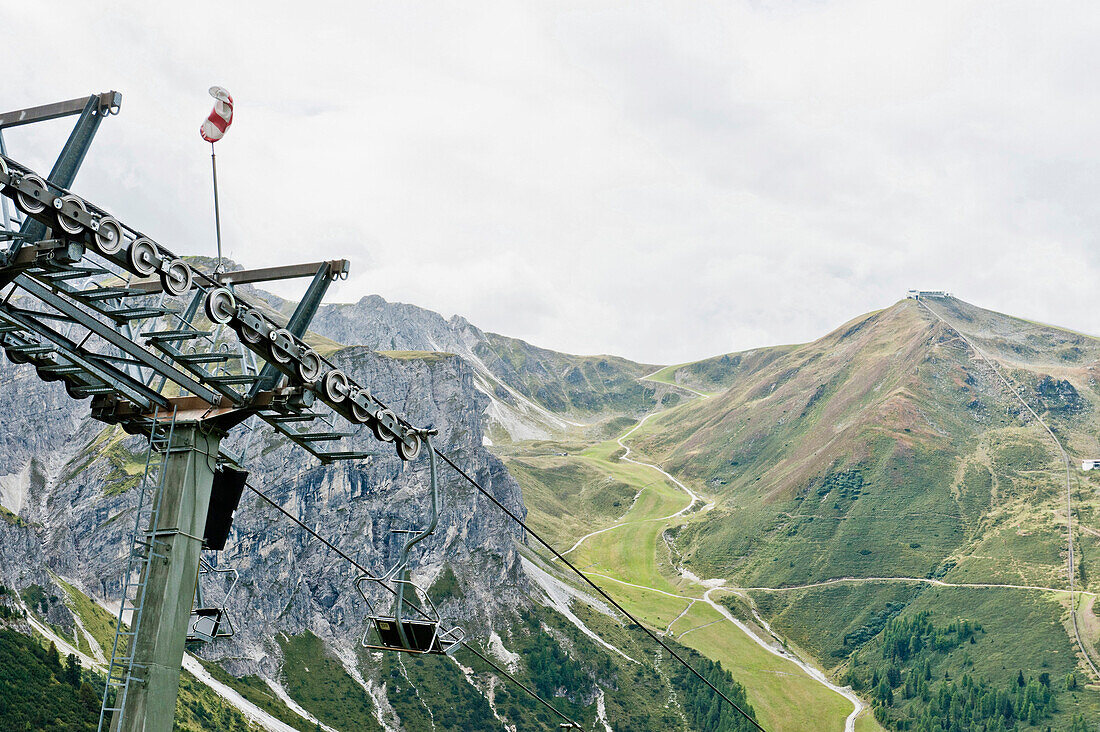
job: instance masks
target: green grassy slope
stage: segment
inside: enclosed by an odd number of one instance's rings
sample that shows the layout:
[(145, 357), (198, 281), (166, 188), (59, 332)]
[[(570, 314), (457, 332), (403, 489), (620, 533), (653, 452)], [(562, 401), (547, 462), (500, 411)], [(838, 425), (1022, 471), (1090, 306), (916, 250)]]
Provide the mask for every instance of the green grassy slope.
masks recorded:
[[(475, 353), (499, 380), (553, 412), (583, 415), (606, 413), (610, 411), (629, 413), (643, 413), (657, 404), (653, 386), (640, 381), (640, 377), (653, 371), (656, 367), (613, 356), (578, 356), (536, 347), (521, 340), (489, 333), (474, 349)], [(496, 396), (507, 401), (512, 398), (502, 389)]]
[(649, 375), (648, 379), (663, 383), (679, 385), (707, 394), (717, 394), (728, 388), (745, 375), (750, 374), (764, 367), (796, 346), (778, 346), (722, 355), (689, 363), (667, 366)]
[[(588, 538), (568, 557), (597, 581), (621, 604), (657, 632), (661, 632), (726, 668), (741, 685), (765, 728), (779, 732), (810, 729), (819, 724), (838, 729), (852, 709), (850, 703), (812, 679), (793, 664), (766, 651), (700, 599), (705, 588), (677, 578), (662, 535), (667, 528), (698, 519), (697, 511), (669, 519), (690, 502), (684, 492), (651, 468), (620, 460), (623, 451), (614, 440), (579, 449), (572, 443), (518, 443), (500, 451), (524, 488), (529, 520), (541, 531), (546, 531), (564, 551), (589, 532), (609, 529)], [(605, 637), (617, 644), (623, 631), (612, 626)], [(618, 515), (605, 509), (609, 498), (620, 504)], [(651, 656), (654, 647), (650, 640), (641, 653)], [(629, 498), (622, 500), (622, 486), (629, 487)], [(577, 481), (587, 475), (599, 478), (593, 482)], [(529, 467), (537, 461), (541, 465), (536, 472)]]
[[(698, 575), (727, 577), (743, 587), (792, 587), (838, 578), (934, 578), (950, 584), (987, 583), (1067, 588), (1064, 469), (1050, 439), (963, 341), (915, 302), (907, 301), (850, 322), (816, 342), (781, 350), (734, 377), (723, 394), (687, 403), (647, 421), (633, 446), (718, 500), (718, 507), (679, 532), (675, 545)], [(997, 651), (948, 654), (933, 664), (952, 676), (965, 670), (997, 686), (1009, 675), (1084, 672), (1066, 630), (1067, 604), (1065, 594), (935, 587), (879, 581), (752, 596), (778, 629), (842, 675), (854, 650), (875, 640), (890, 617), (910, 618), (922, 608), (934, 612), (938, 624), (966, 616), (982, 624)], [(955, 300), (932, 303), (998, 361), (1031, 405), (1048, 420), (1075, 460), (1097, 452), (1100, 340), (1003, 316)], [(1091, 473), (1074, 476), (1075, 509), (1082, 524), (1074, 533), (1082, 557), (1079, 584), (1090, 590), (1100, 544), (1094, 524), (1099, 482)], [(1078, 691), (1073, 707), (1100, 716), (1096, 691)], [(1079, 613), (1088, 641), (1095, 643), (1100, 627), (1090, 611)], [(1073, 715), (1066, 704), (1045, 720), (1069, 726)], [(977, 659), (1003, 659), (1004, 668)], [(1054, 689), (1059, 700), (1070, 692)]]

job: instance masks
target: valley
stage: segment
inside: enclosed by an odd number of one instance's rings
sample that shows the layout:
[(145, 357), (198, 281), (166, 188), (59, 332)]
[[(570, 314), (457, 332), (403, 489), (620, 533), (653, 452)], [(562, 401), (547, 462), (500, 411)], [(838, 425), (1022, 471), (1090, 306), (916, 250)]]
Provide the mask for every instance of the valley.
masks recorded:
[[(643, 416), (615, 441), (518, 444), (499, 451), (523, 487), (533, 522), (556, 534), (579, 568), (601, 579), (617, 599), (658, 627), (690, 644), (730, 663), (759, 710), (769, 709), (752, 696), (763, 688), (744, 655), (729, 657), (720, 648), (732, 629), (702, 599), (719, 595), (750, 624), (757, 612), (805, 655), (817, 659), (837, 683), (852, 683), (874, 702), (856, 668), (864, 643), (859, 630), (876, 635), (895, 617), (923, 611), (944, 618), (969, 618), (1009, 647), (980, 659), (953, 651), (931, 663), (996, 678), (1012, 674), (1076, 677), (1071, 704), (1047, 714), (1067, 725), (1100, 716), (1091, 659), (1075, 647), (1074, 620), (1083, 628), (1082, 645), (1093, 654), (1098, 631), (1091, 610), (1095, 592), (1083, 588), (1097, 548), (1095, 531), (1081, 518), (1096, 515), (1096, 491), (1070, 482), (1077, 564), (1072, 601), (1067, 560), (1065, 469), (1055, 444), (1044, 440), (1044, 422), (974, 346), (949, 325), (942, 337), (936, 333), (938, 316), (910, 301), (847, 325), (820, 342), (839, 354), (840, 371), (815, 388), (776, 389), (822, 357), (811, 352), (817, 344), (751, 352), (655, 371), (649, 380), (681, 388), (687, 401)], [(950, 305), (959, 324), (981, 325), (985, 345), (1015, 356), (1005, 367), (1016, 383), (1044, 384), (1058, 377), (1087, 388), (1060, 387), (1073, 406), (1045, 410), (1059, 439), (1086, 456), (1096, 445), (1091, 368), (1073, 369), (1095, 350), (1095, 341), (1046, 326), (1016, 321), (953, 300)], [(913, 365), (932, 372), (937, 403), (912, 404), (919, 383), (891, 382), (891, 363), (871, 366), (875, 382), (859, 373), (843, 341), (876, 320), (902, 317), (924, 332), (910, 347), (935, 349)], [(601, 517), (580, 536), (561, 532), (561, 500), (543, 504), (539, 498), (563, 475), (638, 489), (616, 521), (578, 490), (568, 508), (580, 517)], [(907, 493), (900, 513), (894, 495), (868, 513), (853, 510), (871, 493), (862, 466), (877, 449), (880, 469), (902, 456), (911, 473), (890, 473), (890, 484), (916, 479), (917, 487), (946, 484), (945, 502), (925, 492)], [(808, 441), (815, 457), (834, 452), (811, 513), (805, 491), (782, 513), (773, 513), (784, 493), (761, 478), (788, 484)], [(923, 438), (946, 442), (965, 455), (952, 466), (941, 460), (912, 462), (912, 451)], [(858, 428), (825, 405), (856, 376), (861, 394), (841, 397), (848, 415), (869, 411), (878, 419)], [(858, 523), (866, 547), (843, 558), (828, 556), (830, 542), (841, 536), (852, 546), (851, 523)], [(860, 469), (844, 472), (837, 431), (859, 435), (856, 451)], [(896, 332), (881, 330), (871, 338), (887, 336), (892, 343), (870, 343), (874, 360), (901, 361)], [(955, 442), (959, 413), (942, 399), (962, 394), (974, 436)], [(815, 406), (840, 422), (822, 442), (810, 422)], [(724, 469), (712, 461), (719, 451), (742, 455), (750, 448), (747, 477), (736, 475), (744, 463), (735, 456)], [(770, 400), (797, 400), (804, 394), (793, 421), (789, 405), (762, 418)], [(1040, 651), (1018, 629), (1048, 628)], [(878, 533), (878, 513), (885, 508), (895, 536)], [(714, 402), (736, 403), (738, 390), (747, 395), (746, 407), (715, 409)], [(798, 729), (803, 720), (785, 720), (768, 716), (774, 727)], [(711, 425), (743, 414), (735, 429), (718, 431)], [(914, 561), (931, 542), (940, 561)], [(858, 719), (856, 729), (880, 728), (869, 712)], [(729, 542), (749, 553), (729, 566)], [(776, 423), (770, 430), (743, 433), (769, 417)], [(723, 577), (720, 588), (701, 583), (695, 575)], [(1058, 344), (1059, 355), (1043, 356), (1037, 345)], [(713, 429), (717, 452), (698, 433)], [(679, 504), (668, 497), (667, 488), (681, 486)], [(874, 431), (889, 431), (891, 443), (876, 441)], [(811, 547), (822, 547), (826, 554), (807, 561)], [(891, 444), (907, 448), (899, 454), (882, 453)], [(729, 534), (737, 524), (750, 544)], [(778, 431), (784, 443), (767, 451)], [(1023, 330), (1027, 350), (1013, 342)], [(779, 368), (789, 360), (802, 360), (793, 368)], [(981, 479), (989, 497), (981, 504)], [(648, 475), (632, 472), (650, 463)], [(945, 375), (956, 388), (944, 390)]]
[[(1067, 470), (1057, 442), (1073, 464), (1100, 454), (1100, 341), (946, 300), (938, 315), (911, 300), (859, 317), (812, 343), (757, 349), (664, 368), (609, 357), (556, 354), (406, 305), (366, 297), (360, 304), (322, 307), (315, 342), (402, 408), (443, 426), (442, 443), (508, 506), (635, 616), (724, 684), (769, 731), (933, 729), (962, 714), (991, 730), (1072, 729), (1100, 717), (1100, 688), (1088, 662), (1100, 636), (1093, 608), (1100, 562), (1100, 476)], [(204, 729), (216, 717), (225, 729), (546, 729), (558, 719), (468, 651), (446, 658), (399, 659), (359, 650), (363, 608), (348, 590), (353, 574), (269, 507), (251, 498), (242, 511), (227, 558), (243, 570), (241, 633), (190, 658), (179, 714), (186, 729)], [(572, 718), (601, 730), (738, 729), (737, 720), (705, 721), (716, 702), (654, 645), (453, 474), (446, 474), (442, 523), (415, 572), (445, 613), (470, 629), (478, 647)], [(3, 444), (0, 583), (17, 591), (14, 609), (45, 642), (78, 654), (87, 670), (101, 669), (110, 642), (113, 548), (122, 544), (139, 443), (112, 428), (68, 419), (55, 407), (64, 397), (14, 371), (0, 397), (0, 415), (39, 427)], [(415, 520), (422, 501), (424, 469), (399, 470), (388, 452), (351, 468), (309, 465), (262, 435), (253, 469), (273, 498), (331, 538), (381, 562), (395, 549), (388, 532)], [(15, 406), (29, 398), (45, 405), (42, 414), (21, 414)], [(344, 346), (358, 331), (375, 334), (368, 343)], [(273, 313), (287, 304), (267, 295)]]
[[(533, 483), (541, 476), (588, 474), (602, 482), (629, 487), (622, 495), (634, 492), (627, 509), (620, 519), (580, 536), (564, 553), (578, 568), (597, 581), (628, 610), (654, 628), (722, 663), (744, 686), (762, 724), (769, 730), (805, 730), (817, 725), (828, 729), (881, 729), (865, 711), (866, 705), (852, 694), (832, 685), (820, 672), (789, 651), (751, 618), (746, 622), (733, 616), (727, 607), (712, 598), (715, 593), (735, 592), (722, 586), (725, 582), (701, 580), (677, 565), (662, 536), (668, 528), (679, 526), (713, 507), (684, 484), (655, 465), (630, 457), (629, 437), (648, 419), (648, 415), (615, 439), (586, 447), (572, 454), (565, 451), (579, 447), (574, 443), (537, 442), (512, 445), (505, 460), (513, 474), (531, 477)], [(566, 507), (577, 523), (595, 507), (583, 499)], [(534, 528), (542, 530), (538, 500), (524, 492)], [(550, 496), (558, 506), (562, 494), (559, 490)]]

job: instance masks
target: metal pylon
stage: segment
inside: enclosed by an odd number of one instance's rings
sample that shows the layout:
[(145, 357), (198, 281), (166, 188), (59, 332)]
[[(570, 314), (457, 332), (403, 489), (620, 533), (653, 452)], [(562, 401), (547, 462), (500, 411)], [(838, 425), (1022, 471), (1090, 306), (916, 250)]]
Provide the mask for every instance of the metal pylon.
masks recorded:
[[(104, 732), (112, 726), (112, 715), (117, 712), (118, 716), (116, 727), (120, 724), (128, 693), (132, 685), (143, 683), (143, 665), (135, 663), (136, 639), (140, 628), (148, 579), (148, 566), (153, 558), (166, 556), (157, 552), (158, 544), (164, 544), (158, 538), (160, 508), (165, 471), (176, 423), (176, 411), (173, 407), (171, 418), (165, 421), (160, 420), (159, 409), (155, 411), (150, 429), (146, 464), (139, 490), (134, 529), (126, 569), (122, 579), (123, 589), (111, 659), (106, 680), (98, 727), (99, 732)], [(131, 616), (129, 628), (124, 624), (127, 613)]]

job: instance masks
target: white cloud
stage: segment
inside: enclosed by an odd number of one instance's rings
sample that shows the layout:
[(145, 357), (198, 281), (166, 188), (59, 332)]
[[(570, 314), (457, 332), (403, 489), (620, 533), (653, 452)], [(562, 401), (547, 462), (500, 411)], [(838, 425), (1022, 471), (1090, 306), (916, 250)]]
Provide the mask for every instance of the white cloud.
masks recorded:
[[(105, 123), (76, 188), (182, 254), (214, 250), (208, 154), (196, 131), (211, 102), (204, 89), (215, 82), (232, 90), (238, 106), (233, 129), (218, 147), (227, 251), (247, 265), (348, 256), (354, 275), (334, 295), (350, 302), (369, 292), (466, 317), (480, 326), (564, 351), (617, 353), (649, 362), (676, 362), (741, 348), (810, 339), (861, 312), (890, 304), (909, 286), (948, 288), (976, 304), (1100, 333), (1093, 295), (1098, 273), (1096, 188), (1100, 159), (1094, 131), (1100, 100), (1095, 74), (1100, 11), (1092, 4), (820, 2), (472, 4), (422, 3), (232, 3), (210, 10), (153, 3), (56, 3), (48, 14), (0, 10), (7, 44), (0, 106), (15, 108), (113, 88), (124, 92), (123, 113)], [(7, 136), (12, 156), (47, 169), (69, 123), (53, 123), (43, 130), (15, 129)], [(50, 44), (64, 19), (64, 45)]]

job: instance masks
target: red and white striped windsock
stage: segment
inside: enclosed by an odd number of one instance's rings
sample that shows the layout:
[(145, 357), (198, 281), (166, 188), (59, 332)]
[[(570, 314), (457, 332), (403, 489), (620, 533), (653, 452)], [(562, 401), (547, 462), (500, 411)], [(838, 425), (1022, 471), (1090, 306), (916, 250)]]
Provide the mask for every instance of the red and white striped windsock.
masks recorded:
[(233, 111), (233, 99), (227, 90), (218, 86), (209, 88), (209, 92), (216, 100), (212, 111), (200, 128), (200, 134), (205, 141), (213, 143), (221, 139), (232, 123)]

